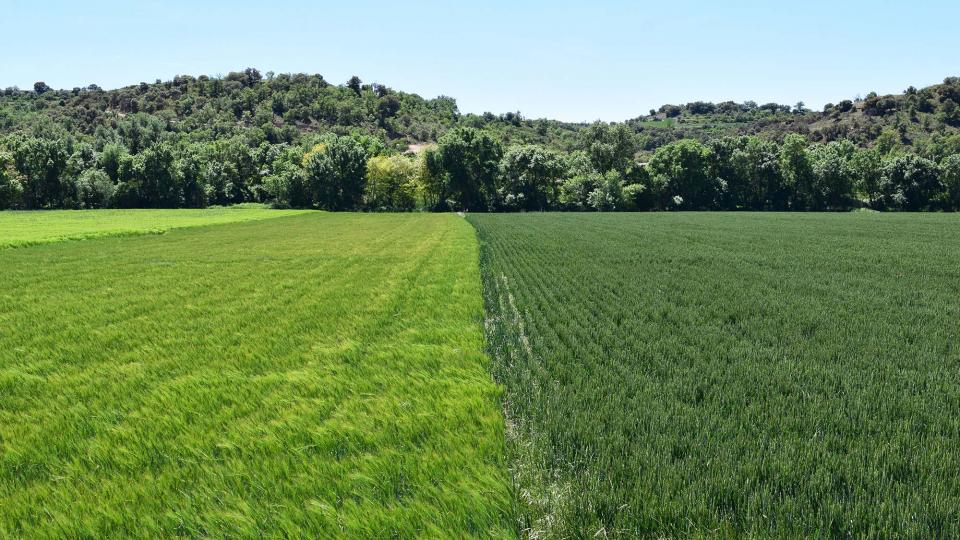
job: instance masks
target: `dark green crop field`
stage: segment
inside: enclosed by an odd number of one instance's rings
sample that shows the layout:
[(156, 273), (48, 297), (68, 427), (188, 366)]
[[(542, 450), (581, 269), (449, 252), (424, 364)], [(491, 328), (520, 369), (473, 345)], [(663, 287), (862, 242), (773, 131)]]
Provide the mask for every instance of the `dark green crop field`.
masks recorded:
[(514, 482), (519, 526), (530, 537), (687, 536), (832, 537), (958, 537), (960, 528), (960, 215), (823, 214), (726, 214), (570, 214), (470, 215), (481, 243), (481, 265), (488, 316), (487, 335), (495, 379), (504, 385), (510, 471)]
[(312, 214), (170, 231), (163, 235), (111, 237), (0, 250), (0, 538), (281, 538), (504, 537), (513, 534), (499, 390), (491, 379), (483, 342), (483, 309), (475, 233), (465, 220), (449, 215)]

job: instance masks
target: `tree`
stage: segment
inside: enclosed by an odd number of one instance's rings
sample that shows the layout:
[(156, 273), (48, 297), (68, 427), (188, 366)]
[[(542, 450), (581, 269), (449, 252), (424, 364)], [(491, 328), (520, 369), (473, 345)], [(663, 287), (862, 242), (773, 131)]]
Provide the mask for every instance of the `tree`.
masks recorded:
[(711, 176), (710, 157), (710, 150), (696, 140), (686, 139), (660, 148), (651, 159), (648, 166), (653, 177), (661, 192), (661, 197), (663, 201), (680, 196), (683, 200), (682, 207), (686, 209), (702, 209), (715, 208), (722, 194), (720, 183)]
[(898, 147), (900, 138), (899, 134), (895, 131), (891, 129), (884, 129), (877, 137), (874, 143), (874, 146), (881, 156), (885, 156), (889, 154)]
[(663, 114), (668, 118), (671, 118), (679, 116), (683, 110), (679, 106), (668, 104), (666, 104), (660, 107), (659, 112)]
[(952, 210), (956, 211), (960, 211), (960, 154), (954, 154), (944, 159), (940, 166), (941, 172), (941, 179), (945, 186), (947, 207)]
[(9, 153), (0, 151), (0, 210), (2, 210), (20, 207), (23, 188), (18, 173), (14, 167), (13, 158)]
[(367, 209), (379, 211), (411, 211), (416, 205), (416, 192), (417, 166), (412, 160), (403, 156), (395, 155), (393, 156), (374, 156), (368, 160), (366, 168), (366, 185), (363, 199), (364, 205)]
[(561, 153), (536, 145), (525, 145), (510, 147), (504, 156), (500, 166), (503, 182), (501, 198), (506, 206), (524, 210), (546, 210), (557, 201), (558, 190), (566, 171), (566, 164)]
[(361, 95), (362, 82), (360, 78), (354, 75), (350, 78), (346, 84), (347, 88), (355, 92), (358, 97)]
[(105, 208), (111, 205), (112, 199), (117, 187), (105, 172), (99, 169), (92, 168), (84, 170), (77, 178), (75, 190), (78, 204), (82, 208)]
[(34, 92), (38, 95), (40, 95), (53, 90), (48, 86), (45, 82), (39, 81), (33, 84)]
[(394, 117), (401, 108), (401, 102), (394, 94), (388, 94), (378, 99), (377, 105), (377, 112), (381, 126), (385, 126), (387, 119)]
[(98, 161), (98, 166), (105, 171), (109, 178), (115, 183), (119, 181), (119, 171), (120, 163), (124, 156), (128, 155), (128, 151), (123, 145), (116, 143), (107, 143), (97, 157)]
[(940, 181), (938, 167), (934, 162), (911, 154), (905, 154), (890, 158), (883, 165), (880, 189), (883, 204), (886, 208), (917, 211), (935, 208), (945, 192), (943, 183)]
[(204, 159), (200, 150), (193, 147), (189, 147), (177, 157), (174, 166), (177, 181), (182, 191), (182, 201), (184, 206), (192, 208), (202, 208), (208, 205), (208, 196), (207, 187), (203, 181), (203, 169)]
[(587, 195), (587, 204), (596, 211), (612, 211), (621, 207), (623, 203), (623, 197), (621, 180), (615, 171), (609, 171), (601, 177), (595, 188)]
[(814, 197), (813, 188), (813, 172), (807, 149), (808, 141), (803, 136), (796, 134), (790, 134), (785, 139), (780, 151), (780, 166), (786, 188), (791, 192), (790, 205), (792, 209), (801, 210), (810, 208)]
[(815, 145), (809, 152), (813, 177), (811, 204), (814, 210), (837, 209), (848, 207), (853, 195), (853, 187), (854, 179), (848, 163), (854, 149), (853, 145), (849, 141), (839, 142), (834, 141), (826, 145)]
[(738, 204), (754, 210), (782, 210), (787, 208), (791, 193), (785, 187), (780, 167), (780, 151), (775, 142), (752, 136), (742, 141), (739, 149), (735, 150), (731, 158), (734, 163), (734, 169), (745, 180), (731, 186), (737, 188), (734, 197)]
[(851, 156), (848, 163), (853, 179), (855, 193), (861, 197), (865, 197), (867, 202), (871, 207), (879, 205), (882, 194), (880, 190), (881, 178), (881, 157), (878, 151), (873, 148), (855, 150)]
[(561, 186), (558, 199), (561, 207), (568, 210), (584, 210), (590, 208), (589, 201), (589, 197), (600, 185), (604, 180), (603, 176), (595, 172), (584, 172), (586, 173), (577, 174), (564, 181)]
[(625, 176), (629, 167), (633, 164), (633, 159), (638, 147), (636, 136), (626, 124), (609, 125), (601, 122), (596, 122), (581, 131), (579, 145), (588, 155), (596, 171), (602, 173), (613, 170)]
[(485, 211), (494, 209), (498, 206), (496, 183), (499, 167), (503, 152), (500, 142), (487, 132), (473, 128), (455, 128), (444, 135), (438, 142), (438, 149), (447, 178), (447, 191), (457, 207), (467, 211)]
[(421, 197), (423, 207), (432, 210), (449, 210), (453, 202), (448, 200), (448, 193), (449, 177), (444, 169), (442, 153), (435, 147), (429, 147), (422, 151), (417, 157), (417, 190)]
[(734, 209), (747, 204), (750, 198), (749, 174), (742, 162), (742, 151), (746, 143), (747, 138), (739, 138), (726, 137), (718, 139), (712, 139), (707, 143), (710, 159), (710, 175), (724, 186), (723, 196), (718, 203), (722, 209)]
[(312, 204), (319, 208), (336, 211), (353, 210), (359, 208), (363, 201), (367, 156), (361, 144), (353, 138), (345, 136), (330, 136), (305, 155), (305, 167), (306, 183)]
[(299, 148), (281, 145), (271, 161), (268, 172), (264, 179), (264, 185), (268, 198), (272, 200), (275, 206), (282, 207), (308, 207), (311, 203), (309, 193), (305, 185), (304, 169), (301, 165), (304, 155)]
[(62, 207), (64, 193), (68, 185), (72, 191), (72, 179), (68, 179), (65, 174), (71, 151), (66, 139), (62, 138), (18, 137), (13, 139), (11, 151), (15, 169), (22, 178), (22, 198), (24, 206), (29, 209)]

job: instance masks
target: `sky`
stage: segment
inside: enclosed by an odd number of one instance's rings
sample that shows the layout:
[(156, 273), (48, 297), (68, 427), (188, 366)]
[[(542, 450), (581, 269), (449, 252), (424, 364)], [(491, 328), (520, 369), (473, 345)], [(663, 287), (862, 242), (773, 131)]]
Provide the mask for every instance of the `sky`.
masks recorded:
[(255, 66), (259, 71), (320, 73), (330, 82), (342, 83), (352, 75), (428, 98), (444, 95), (455, 97), (462, 112), (520, 112), (526, 117), (581, 121), (618, 121), (639, 116), (666, 103), (735, 100), (792, 104), (802, 101), (812, 108), (869, 93), (899, 93), (909, 86), (926, 86), (960, 74), (959, 2), (943, 0), (902, 2), (849, 0), (780, 2), (668, 0), (522, 1), (489, 0), (469, 2), (341, 0), (337, 2), (278, 0), (262, 1), (0, 0), (0, 87), (30, 88), (38, 80), (58, 89), (96, 84), (108, 89), (185, 74), (217, 76)]

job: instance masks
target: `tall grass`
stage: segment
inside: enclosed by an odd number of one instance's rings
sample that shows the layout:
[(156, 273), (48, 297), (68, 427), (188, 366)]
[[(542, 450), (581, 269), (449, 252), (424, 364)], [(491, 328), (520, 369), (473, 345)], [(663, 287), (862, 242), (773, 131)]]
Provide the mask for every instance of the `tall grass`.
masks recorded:
[(127, 236), (151, 234), (161, 234), (170, 229), (196, 226), (256, 220), (304, 213), (304, 210), (276, 210), (263, 205), (245, 204), (232, 207), (220, 207), (204, 209), (136, 209), (13, 211), (0, 212), (0, 247), (18, 247), (69, 240), (86, 239), (107, 236)]
[(0, 517), (0, 538), (331, 537), (377, 538), (507, 536), (513, 534), (498, 389), (490, 378), (483, 349), (482, 306), (474, 231), (464, 220), (450, 215), (343, 215), (315, 213), (254, 222), (171, 231), (167, 235), (96, 239), (0, 251)]
[(519, 527), (529, 537), (883, 537), (942, 538), (960, 535), (960, 216), (867, 214), (727, 214), (572, 214), (470, 215), (481, 242), (481, 264), (488, 317), (487, 333), (496, 379), (503, 383), (511, 473), (518, 501)]

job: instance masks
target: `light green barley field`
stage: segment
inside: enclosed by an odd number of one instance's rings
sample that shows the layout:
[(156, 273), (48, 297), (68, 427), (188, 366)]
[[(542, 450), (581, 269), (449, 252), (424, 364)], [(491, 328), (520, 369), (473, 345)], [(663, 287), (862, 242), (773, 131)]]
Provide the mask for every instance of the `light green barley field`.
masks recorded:
[[(466, 221), (453, 215), (373, 215), (311, 213), (258, 221), (173, 230), (161, 235), (110, 237), (0, 250), (0, 521), (1, 538), (318, 537), (326, 538), (507, 537), (514, 535), (498, 389), (489, 375), (482, 330), (483, 308), (474, 231)], [(176, 216), (163, 223), (184, 223), (189, 212), (139, 213)], [(0, 213), (7, 224), (20, 218)]]

